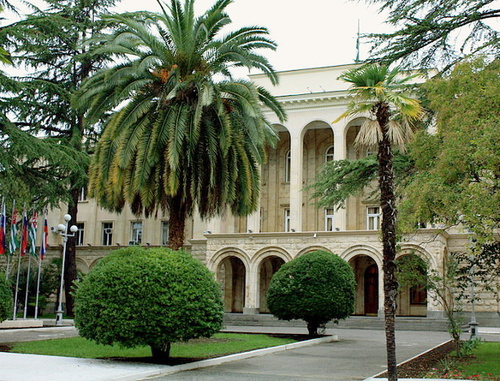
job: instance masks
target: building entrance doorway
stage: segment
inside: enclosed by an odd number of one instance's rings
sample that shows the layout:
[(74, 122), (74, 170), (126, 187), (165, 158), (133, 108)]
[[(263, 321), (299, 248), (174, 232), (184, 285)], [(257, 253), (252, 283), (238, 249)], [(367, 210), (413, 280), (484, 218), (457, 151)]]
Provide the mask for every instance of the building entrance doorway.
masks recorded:
[(246, 269), (244, 264), (238, 257), (227, 257), (220, 263), (218, 274), (219, 285), (220, 283), (224, 301), (224, 312), (242, 313), (245, 305), (245, 295), (246, 273)]
[(276, 273), (285, 262), (282, 258), (275, 256), (271, 256), (266, 258), (261, 262), (259, 278), (260, 278), (259, 284), (260, 288), (259, 301), (259, 313), (270, 313), (267, 304), (267, 293), (272, 276)]
[(372, 264), (366, 268), (364, 276), (364, 309), (365, 315), (377, 315), (379, 306), (378, 303), (378, 287), (379, 279), (378, 269), (376, 264)]

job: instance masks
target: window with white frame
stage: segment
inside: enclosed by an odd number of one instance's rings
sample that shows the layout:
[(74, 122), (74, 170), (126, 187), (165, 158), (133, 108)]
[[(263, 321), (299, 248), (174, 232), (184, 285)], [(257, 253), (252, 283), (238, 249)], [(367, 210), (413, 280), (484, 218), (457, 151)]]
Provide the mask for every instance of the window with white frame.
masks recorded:
[(334, 231), (334, 208), (326, 208), (325, 211), (325, 231)]
[(88, 190), (86, 186), (81, 188), (79, 193), (78, 200), (79, 202), (86, 201), (87, 201), (87, 192)]
[(135, 222), (131, 222), (131, 238), (129, 244), (140, 244), (142, 241), (143, 225), (141, 221), (133, 221)]
[(286, 232), (290, 232), (290, 210), (291, 209), (287, 208), (285, 209), (284, 210), (284, 231)]
[(367, 230), (378, 230), (380, 227), (380, 207), (367, 207)]
[(288, 150), (285, 156), (285, 176), (284, 181), (286, 182), (290, 182), (291, 176), (291, 152), (292, 151)]
[(84, 223), (77, 223), (76, 225), (78, 229), (78, 230), (75, 234), (76, 245), (80, 246), (84, 245)]
[(169, 222), (167, 221), (162, 221), (161, 226), (161, 242), (163, 246), (167, 246), (168, 245), (169, 237)]
[(334, 146), (329, 146), (325, 152), (325, 162), (333, 161), (334, 159)]
[(113, 229), (113, 223), (111, 222), (105, 222), (103, 223), (102, 224), (102, 245), (104, 246), (108, 246), (112, 245)]

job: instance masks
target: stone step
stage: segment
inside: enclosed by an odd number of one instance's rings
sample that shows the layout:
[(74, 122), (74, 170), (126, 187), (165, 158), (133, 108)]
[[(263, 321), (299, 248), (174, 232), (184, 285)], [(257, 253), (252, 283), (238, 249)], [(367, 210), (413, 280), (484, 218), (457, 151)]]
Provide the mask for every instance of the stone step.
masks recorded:
[[(299, 320), (286, 321), (280, 320), (269, 314), (250, 314), (224, 313), (224, 326), (263, 326), (276, 327), (280, 326), (299, 327), (304, 327), (306, 322)], [(434, 319), (422, 317), (396, 317), (396, 330), (421, 331), (447, 331), (447, 321), (444, 319)], [(337, 325), (333, 322), (329, 322), (326, 327), (331, 328), (371, 329), (380, 330), (384, 330), (384, 319), (379, 317), (353, 316), (341, 321)]]

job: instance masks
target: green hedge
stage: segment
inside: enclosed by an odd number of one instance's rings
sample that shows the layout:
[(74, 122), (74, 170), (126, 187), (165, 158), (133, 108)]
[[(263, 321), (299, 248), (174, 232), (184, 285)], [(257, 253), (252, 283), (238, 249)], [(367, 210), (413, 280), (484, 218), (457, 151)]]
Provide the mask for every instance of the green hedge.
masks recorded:
[(12, 312), (12, 301), (13, 297), (10, 282), (6, 280), (4, 276), (0, 276), (0, 322), (5, 321), (9, 317)]
[(267, 297), (269, 309), (273, 315), (282, 320), (302, 319), (307, 323), (310, 336), (316, 336), (318, 328), (333, 319), (345, 319), (354, 312), (355, 280), (353, 272), (348, 263), (336, 255), (325, 251), (315, 251), (303, 255), (285, 264), (274, 274), (269, 287)]
[(125, 347), (148, 345), (152, 348), (153, 356), (159, 360), (168, 358), (170, 343), (200, 337), (208, 337), (220, 330), (223, 316), (223, 307), (220, 290), (212, 275), (205, 266), (186, 253), (162, 249), (147, 249), (139, 247), (130, 247), (115, 251), (106, 257), (78, 284), (75, 296), (75, 325), (82, 336), (101, 344), (110, 345), (117, 343)]

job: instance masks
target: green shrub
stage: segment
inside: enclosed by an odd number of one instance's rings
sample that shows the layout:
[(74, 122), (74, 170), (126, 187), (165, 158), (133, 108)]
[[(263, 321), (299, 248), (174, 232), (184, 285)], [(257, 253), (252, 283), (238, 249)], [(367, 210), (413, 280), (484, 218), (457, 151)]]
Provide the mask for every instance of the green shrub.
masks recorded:
[(354, 274), (349, 264), (336, 255), (325, 251), (315, 251), (303, 255), (285, 264), (274, 275), (270, 283), (267, 296), (269, 309), (273, 315), (282, 320), (301, 319), (307, 322), (307, 326), (310, 336), (317, 336), (319, 327), (333, 319), (337, 320), (347, 318), (354, 310), (355, 282)]
[(0, 323), (8, 318), (12, 311), (12, 301), (13, 297), (10, 282), (2, 276), (0, 278)]
[(208, 337), (220, 330), (222, 324), (223, 306), (218, 285), (207, 268), (188, 254), (165, 249), (147, 249), (139, 247), (129, 247), (115, 251), (103, 259), (77, 286), (75, 297), (75, 324), (81, 336), (101, 344), (110, 345), (116, 343), (129, 348), (142, 345), (150, 345), (154, 360), (161, 362), (167, 361), (171, 342), (184, 341), (199, 337)]

